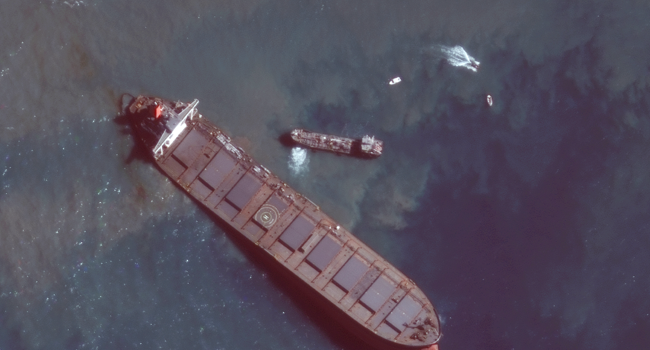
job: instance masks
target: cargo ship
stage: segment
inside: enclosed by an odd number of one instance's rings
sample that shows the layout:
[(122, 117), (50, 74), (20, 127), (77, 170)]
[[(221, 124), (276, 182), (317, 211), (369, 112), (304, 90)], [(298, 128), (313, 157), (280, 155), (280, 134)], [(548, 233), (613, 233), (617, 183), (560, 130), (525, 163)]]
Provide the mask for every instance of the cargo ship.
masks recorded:
[(125, 112), (159, 168), (190, 195), (226, 223), (251, 251), (268, 261), (268, 266), (284, 275), (288, 286), (296, 286), (317, 309), (313, 312), (323, 313), (337, 321), (346, 329), (377, 349), (388, 350), (437, 350), (441, 334), (438, 312), (419, 287), (410, 279), (322, 211), (319, 207), (306, 197), (294, 190), (232, 142), (230, 137), (199, 113), (197, 109), (198, 99), (191, 103), (175, 102), (153, 97), (140, 96), (130, 101)]
[(359, 140), (333, 135), (312, 132), (302, 129), (293, 129), (290, 135), (293, 141), (306, 147), (338, 153), (368, 157), (377, 157), (381, 155), (383, 150), (383, 142), (374, 138), (374, 136), (365, 135)]

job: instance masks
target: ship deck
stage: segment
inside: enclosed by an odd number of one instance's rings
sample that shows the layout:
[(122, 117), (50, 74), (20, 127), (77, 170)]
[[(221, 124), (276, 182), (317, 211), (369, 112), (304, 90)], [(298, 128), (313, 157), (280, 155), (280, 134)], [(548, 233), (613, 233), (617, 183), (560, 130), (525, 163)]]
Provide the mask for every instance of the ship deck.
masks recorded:
[(162, 170), (195, 198), (236, 230), (248, 241), (257, 246), (312, 291), (318, 301), (330, 304), (339, 313), (347, 315), (346, 323), (359, 326), (358, 334), (380, 349), (421, 349), (437, 343), (441, 335), (439, 319), (435, 309), (421, 290), (411, 280), (344, 228), (338, 224), (309, 199), (291, 188), (232, 142), (219, 128), (193, 110), (177, 137), (156, 155), (156, 161)]
[(291, 135), (294, 141), (307, 147), (340, 153), (350, 154), (352, 151), (353, 144), (355, 140), (349, 138), (312, 132), (300, 129), (295, 129)]

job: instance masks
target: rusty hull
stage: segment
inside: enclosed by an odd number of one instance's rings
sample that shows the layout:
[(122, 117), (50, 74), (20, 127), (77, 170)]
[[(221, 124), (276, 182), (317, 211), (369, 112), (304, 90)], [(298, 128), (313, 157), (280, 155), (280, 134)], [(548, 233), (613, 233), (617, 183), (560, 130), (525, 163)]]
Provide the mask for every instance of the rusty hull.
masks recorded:
[[(164, 102), (166, 115), (157, 122), (174, 126), (174, 131), (165, 125), (156, 146), (150, 150), (158, 166), (193, 197), (234, 229), (261, 254), (276, 262), (278, 268), (305, 290), (318, 305), (347, 329), (378, 349), (436, 349), (441, 335), (439, 317), (434, 307), (415, 283), (331, 218), (321, 211), (319, 207), (303, 195), (294, 190), (232, 142), (228, 135), (198, 113), (194, 104)], [(135, 120), (152, 120), (148, 106), (155, 99), (141, 96), (132, 103), (130, 113)]]

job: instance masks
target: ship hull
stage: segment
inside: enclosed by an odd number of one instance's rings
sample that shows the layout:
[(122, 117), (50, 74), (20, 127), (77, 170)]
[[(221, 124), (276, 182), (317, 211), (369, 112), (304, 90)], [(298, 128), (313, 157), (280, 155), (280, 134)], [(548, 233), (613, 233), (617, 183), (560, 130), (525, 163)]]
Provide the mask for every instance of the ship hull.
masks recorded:
[(292, 189), (251, 157), (216, 126), (197, 113), (196, 104), (177, 103), (140, 96), (129, 106), (129, 113), (159, 168), (191, 196), (228, 226), (236, 237), (283, 277), (290, 287), (309, 297), (320, 312), (326, 313), (352, 333), (376, 349), (435, 349), (441, 335), (439, 317), (433, 306), (417, 286), (388, 262), (321, 211), (318, 206), (301, 194)]
[(381, 155), (383, 146), (383, 142), (367, 136), (363, 137), (373, 140), (371, 144), (366, 145), (360, 140), (333, 135), (317, 133), (301, 129), (294, 129), (289, 135), (294, 144), (315, 150), (320, 150), (340, 154), (348, 155), (365, 158), (375, 158)]
[[(272, 256), (265, 254), (259, 254), (259, 249), (256, 245), (245, 239), (236, 232), (231, 232), (234, 240), (254, 259), (262, 266), (275, 276), (282, 282), (283, 288), (287, 291), (289, 296), (299, 299), (305, 308), (315, 306), (316, 310), (310, 310), (310, 313), (323, 313), (326, 319), (334, 321), (338, 324), (337, 329), (333, 330), (336, 334), (334, 336), (344, 339), (346, 334), (340, 334), (341, 331), (346, 332), (348, 336), (356, 338), (363, 342), (362, 350), (438, 350), (438, 344), (423, 347), (421, 346), (406, 346), (380, 338), (368, 329), (351, 319), (343, 311), (331, 307), (331, 303), (324, 299), (320, 294), (315, 292), (312, 288), (308, 288), (303, 282), (275, 261)], [(359, 344), (354, 343), (349, 345), (356, 348)], [(369, 349), (364, 348), (364, 344)]]

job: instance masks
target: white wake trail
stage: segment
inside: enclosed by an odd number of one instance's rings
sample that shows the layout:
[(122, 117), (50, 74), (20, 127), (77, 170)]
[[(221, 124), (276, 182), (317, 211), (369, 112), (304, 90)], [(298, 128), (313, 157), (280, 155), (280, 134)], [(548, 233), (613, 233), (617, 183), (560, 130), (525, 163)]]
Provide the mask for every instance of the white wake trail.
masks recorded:
[(444, 59), (453, 66), (460, 67), (464, 67), (475, 72), (479, 69), (480, 62), (468, 54), (463, 47), (457, 45), (452, 47), (441, 45), (435, 45), (426, 51), (434, 56), (439, 58)]
[(309, 160), (307, 156), (307, 150), (299, 147), (295, 147), (291, 149), (291, 153), (288, 165), (291, 175), (296, 176), (300, 175), (307, 170), (308, 166)]

